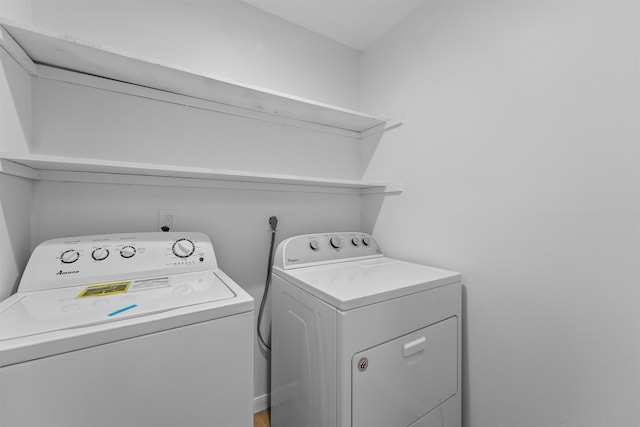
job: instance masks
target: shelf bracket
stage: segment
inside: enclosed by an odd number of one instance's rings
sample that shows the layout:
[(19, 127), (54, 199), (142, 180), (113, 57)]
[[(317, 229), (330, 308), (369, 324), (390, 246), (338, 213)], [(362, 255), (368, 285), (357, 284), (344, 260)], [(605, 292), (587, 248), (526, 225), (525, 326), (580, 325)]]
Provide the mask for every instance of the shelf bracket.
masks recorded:
[(36, 76), (36, 65), (29, 57), (21, 47), (9, 33), (0, 24), (0, 45), (18, 64), (32, 76)]
[(34, 180), (38, 179), (37, 171), (30, 167), (22, 165), (18, 163), (5, 159), (0, 159), (0, 173), (29, 179)]

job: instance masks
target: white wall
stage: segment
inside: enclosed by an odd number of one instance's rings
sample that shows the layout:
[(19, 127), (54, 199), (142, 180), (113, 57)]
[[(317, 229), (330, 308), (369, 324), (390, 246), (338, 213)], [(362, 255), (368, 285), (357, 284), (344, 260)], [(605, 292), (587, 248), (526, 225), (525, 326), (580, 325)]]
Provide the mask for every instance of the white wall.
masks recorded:
[(640, 426), (639, 203), (640, 32), (637, 0), (477, 1), (431, 0), (362, 55), (362, 110), (393, 117), (405, 117), (405, 126), (387, 134), (372, 156), (370, 148), (363, 149), (365, 178), (405, 180), (408, 190), (398, 197), (368, 198), (363, 208), (363, 225), (391, 255), (462, 271), (465, 287), (464, 360), (463, 369), (464, 420), (466, 427), (549, 427), (553, 426), (630, 427)]
[(27, 23), (31, 23), (31, 0), (0, 0), (0, 16), (13, 20)]
[(33, 25), (64, 33), (120, 50), (153, 58), (226, 79), (254, 85), (352, 109), (357, 105), (358, 69), (359, 55), (357, 51), (313, 33), (237, 0), (202, 1), (198, 0), (91, 0), (33, 0)]
[[(0, 174), (0, 254), (0, 301), (10, 295), (18, 280), (30, 253), (30, 235), (31, 185), (29, 181)], [(31, 131), (31, 87), (30, 76), (8, 55), (4, 49), (0, 48), (0, 151), (24, 152), (28, 150)], [(28, 21), (30, 14), (30, 5), (29, 1), (9, 0), (0, 0), (0, 16)]]
[[(154, 58), (217, 76), (352, 108), (358, 101), (359, 52), (299, 28), (238, 1), (226, 0), (212, 2), (152, 1), (107, 1), (35, 0), (32, 7), (35, 26), (63, 32), (111, 47)], [(33, 88), (33, 152), (83, 157), (200, 166), (215, 168), (355, 179), (358, 175), (359, 147), (354, 139), (323, 132), (306, 130), (62, 83), (35, 77)], [(256, 315), (265, 280), (270, 234), (267, 219), (275, 213), (280, 219), (277, 242), (292, 235), (330, 230), (360, 230), (360, 200), (358, 196), (189, 188), (37, 182), (34, 186), (33, 245), (50, 238), (68, 235), (156, 230), (159, 209), (178, 209), (178, 230), (200, 230), (211, 236), (221, 268), (256, 298)], [(267, 361), (255, 346), (255, 397), (269, 392)]]

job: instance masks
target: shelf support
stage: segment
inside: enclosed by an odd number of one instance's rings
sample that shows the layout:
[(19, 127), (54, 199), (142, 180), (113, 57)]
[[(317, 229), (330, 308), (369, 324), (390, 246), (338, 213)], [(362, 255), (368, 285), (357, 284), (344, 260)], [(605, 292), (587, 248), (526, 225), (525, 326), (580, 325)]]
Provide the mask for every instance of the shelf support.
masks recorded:
[(0, 25), (0, 45), (21, 67), (31, 75), (36, 75), (36, 65), (10, 34)]
[(38, 179), (37, 171), (30, 167), (22, 165), (6, 159), (0, 159), (0, 173), (19, 177), (34, 180)]

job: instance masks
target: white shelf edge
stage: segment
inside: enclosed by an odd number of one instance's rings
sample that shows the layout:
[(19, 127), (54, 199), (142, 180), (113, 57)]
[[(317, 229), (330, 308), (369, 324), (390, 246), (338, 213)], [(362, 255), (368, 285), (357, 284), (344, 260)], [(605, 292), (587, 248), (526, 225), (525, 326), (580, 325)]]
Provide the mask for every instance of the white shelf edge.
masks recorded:
[(393, 183), (391, 184), (386, 184), (383, 188), (379, 187), (365, 188), (361, 190), (360, 194), (363, 195), (388, 194), (399, 194), (405, 191), (405, 185), (402, 183)]
[(51, 80), (112, 92), (118, 93), (184, 106), (263, 121), (339, 135), (355, 139), (362, 139), (369, 130), (361, 133), (309, 122), (303, 122), (299, 120), (256, 111), (203, 99), (136, 85), (58, 68), (35, 64), (36, 77)]
[(236, 189), (343, 194), (353, 194), (357, 195), (386, 193), (388, 188), (393, 192), (398, 192), (397, 185), (350, 180), (332, 179), (275, 174), (263, 174), (202, 168), (101, 160), (40, 155), (1, 153), (0, 158), (0, 172), (36, 180), (71, 182), (100, 183), (194, 187), (210, 187)]
[(377, 126), (373, 128), (367, 130), (360, 133), (360, 139), (364, 139), (373, 136), (385, 133), (395, 129), (405, 124), (401, 121), (388, 121)]
[(34, 65), (43, 65), (147, 88), (230, 106), (244, 110), (300, 122), (301, 126), (309, 124), (343, 130), (360, 134), (384, 124), (387, 120), (374, 117), (363, 113), (270, 90), (193, 72), (184, 68), (140, 56), (133, 55), (73, 38), (67, 35), (58, 34), (4, 19), (0, 19), (0, 43), (31, 75), (39, 75), (42, 69)]

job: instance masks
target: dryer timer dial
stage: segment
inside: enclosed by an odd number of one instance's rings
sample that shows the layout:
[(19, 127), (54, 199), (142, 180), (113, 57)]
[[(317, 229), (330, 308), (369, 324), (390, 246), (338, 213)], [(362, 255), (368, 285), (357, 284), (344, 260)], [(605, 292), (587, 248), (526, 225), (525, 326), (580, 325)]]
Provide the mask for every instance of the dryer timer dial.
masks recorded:
[(342, 242), (340, 238), (336, 236), (330, 238), (330, 244), (333, 248), (337, 249), (341, 248), (342, 244)]

